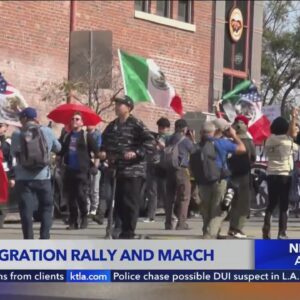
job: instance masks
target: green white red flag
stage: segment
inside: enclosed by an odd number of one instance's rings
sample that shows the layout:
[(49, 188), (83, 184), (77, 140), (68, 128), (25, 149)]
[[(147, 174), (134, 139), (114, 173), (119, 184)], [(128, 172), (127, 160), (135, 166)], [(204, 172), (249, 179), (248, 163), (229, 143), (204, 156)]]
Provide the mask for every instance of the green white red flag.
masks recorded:
[(167, 108), (171, 108), (181, 116), (183, 112), (182, 102), (180, 96), (176, 94), (174, 87), (168, 82), (166, 80), (165, 76), (153, 59), (148, 59), (138, 56), (129, 54), (123, 51), (119, 50), (119, 57), (122, 74), (124, 85), (125, 94), (132, 98), (135, 103), (152, 103), (160, 107)]
[(262, 112), (262, 105), (261, 96), (258, 91), (254, 83), (249, 80), (246, 80), (235, 86), (233, 90), (225, 94), (222, 98), (222, 102), (223, 108), (228, 117), (232, 123), (238, 114), (245, 115), (249, 119), (248, 130), (252, 136), (255, 143), (260, 145), (270, 134), (270, 122), (266, 116)]

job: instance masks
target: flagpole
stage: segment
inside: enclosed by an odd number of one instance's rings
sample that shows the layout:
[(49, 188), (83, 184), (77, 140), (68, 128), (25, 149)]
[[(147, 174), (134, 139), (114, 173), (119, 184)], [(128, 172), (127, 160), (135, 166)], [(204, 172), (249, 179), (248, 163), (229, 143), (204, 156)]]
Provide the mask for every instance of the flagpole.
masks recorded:
[(121, 58), (121, 52), (119, 48), (118, 50), (118, 54), (119, 60), (121, 71), (123, 82), (124, 90), (126, 96), (127, 94), (127, 89), (125, 79), (123, 66)]

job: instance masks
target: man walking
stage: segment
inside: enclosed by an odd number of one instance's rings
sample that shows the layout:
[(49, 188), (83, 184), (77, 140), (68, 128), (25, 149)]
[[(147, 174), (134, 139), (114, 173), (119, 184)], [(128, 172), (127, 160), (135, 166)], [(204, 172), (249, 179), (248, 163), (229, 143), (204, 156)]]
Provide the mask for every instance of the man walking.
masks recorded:
[[(91, 166), (91, 159), (90, 154), (93, 153), (96, 157), (98, 153), (98, 148), (96, 143), (92, 136), (84, 132), (82, 115), (79, 112), (74, 114), (71, 120), (71, 132), (64, 136), (64, 140), (62, 143), (62, 149), (58, 156), (63, 157), (63, 162), (65, 166), (64, 183), (65, 192), (68, 202), (70, 215), (69, 216), (69, 230), (79, 229), (84, 229), (88, 227), (88, 208), (87, 204), (88, 182), (88, 177)], [(80, 211), (80, 227), (78, 221), (79, 217), (78, 210)]]
[[(90, 170), (89, 179), (89, 184), (88, 205), (88, 211), (90, 215), (94, 217), (96, 215), (99, 204), (99, 193), (100, 183), (101, 173), (99, 167), (100, 162), (99, 158), (95, 157), (92, 157), (92, 162), (93, 166)], [(101, 147), (102, 139), (101, 132), (94, 126), (87, 126), (87, 130), (88, 134), (92, 136), (96, 143), (98, 151), (96, 152), (99, 152)]]
[(233, 199), (230, 214), (230, 225), (228, 235), (232, 236), (236, 238), (245, 238), (247, 237), (243, 231), (244, 226), (248, 215), (250, 210), (251, 182), (251, 165), (255, 162), (256, 156), (255, 147), (253, 141), (247, 133), (248, 129), (248, 120), (244, 115), (240, 115), (235, 118), (235, 120), (232, 127), (236, 130), (237, 134), (245, 146), (246, 150), (246, 153), (239, 155), (233, 155), (229, 158), (228, 162), (229, 168), (231, 172), (231, 179), (237, 188), (235, 197)]
[(123, 98), (115, 98), (115, 110), (117, 118), (108, 125), (104, 131), (102, 137), (102, 143), (100, 156), (101, 161), (107, 159), (116, 169), (116, 192), (115, 196), (116, 202), (116, 211), (117, 215), (121, 220), (121, 232), (118, 238), (125, 239), (133, 239), (135, 236), (135, 232), (139, 211), (141, 196), (141, 191), (142, 183), (146, 176), (146, 154), (152, 154), (155, 150), (155, 141), (153, 136), (144, 124), (130, 114), (134, 107), (134, 103), (130, 97), (126, 96)]
[(246, 152), (245, 146), (237, 135), (234, 129), (223, 119), (217, 119), (212, 122), (205, 122), (201, 135), (200, 148), (201, 146), (201, 156), (204, 162), (199, 168), (202, 169), (200, 173), (205, 174), (198, 179), (200, 197), (202, 202), (201, 205), (201, 211), (203, 218), (203, 234), (204, 238), (216, 238), (220, 230), (221, 225), (227, 214), (222, 212), (221, 207), (221, 202), (223, 199), (226, 191), (229, 174), (227, 164), (228, 154), (241, 154)]
[(19, 208), (22, 226), (23, 235), (24, 239), (33, 239), (34, 237), (32, 220), (37, 198), (41, 221), (40, 234), (40, 239), (49, 239), (52, 222), (53, 204), (51, 182), (50, 178), (51, 174), (50, 169), (50, 150), (56, 153), (61, 150), (61, 145), (55, 137), (51, 129), (47, 127), (39, 125), (37, 119), (37, 113), (34, 108), (28, 107), (21, 112), (19, 117), (22, 125), (21, 129), (14, 132), (12, 136), (11, 152), (12, 156), (16, 157), (17, 163), (15, 168), (16, 192), (19, 198)]
[(190, 228), (186, 222), (189, 204), (190, 202), (191, 189), (189, 169), (189, 158), (195, 149), (193, 143), (190, 138), (187, 137), (188, 131), (187, 123), (184, 119), (180, 119), (175, 122), (175, 133), (168, 138), (167, 141), (166, 146), (178, 146), (178, 162), (179, 168), (175, 170), (167, 170), (167, 191), (166, 212), (165, 229), (169, 230), (173, 229), (172, 219), (173, 211), (178, 220), (176, 227), (176, 230), (186, 230)]
[(154, 155), (148, 156), (147, 171), (146, 186), (147, 184), (146, 190), (148, 202), (147, 209), (147, 218), (143, 221), (147, 223), (155, 221), (155, 216), (158, 203), (165, 205), (166, 191), (166, 171), (160, 167), (159, 162), (161, 153), (165, 146), (167, 137), (169, 136), (170, 128), (170, 122), (167, 118), (163, 117), (157, 121), (158, 133), (153, 133), (156, 141), (156, 150)]

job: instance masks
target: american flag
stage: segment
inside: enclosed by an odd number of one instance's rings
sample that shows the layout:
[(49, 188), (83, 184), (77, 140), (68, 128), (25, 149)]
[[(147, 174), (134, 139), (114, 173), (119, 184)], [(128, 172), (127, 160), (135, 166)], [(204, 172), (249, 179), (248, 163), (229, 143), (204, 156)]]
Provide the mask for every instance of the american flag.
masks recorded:
[(16, 89), (7, 82), (1, 73), (0, 74), (0, 94), (8, 96), (14, 94), (12, 93), (19, 92)]
[(17, 125), (19, 124), (18, 119), (18, 112), (22, 109), (28, 106), (25, 100), (21, 94), (18, 89), (17, 89), (6, 81), (3, 75), (0, 72), (0, 121), (9, 124), (13, 125)]
[(253, 84), (245, 91), (243, 91), (240, 95), (240, 97), (241, 99), (253, 102), (261, 102), (261, 96), (257, 89), (257, 87)]

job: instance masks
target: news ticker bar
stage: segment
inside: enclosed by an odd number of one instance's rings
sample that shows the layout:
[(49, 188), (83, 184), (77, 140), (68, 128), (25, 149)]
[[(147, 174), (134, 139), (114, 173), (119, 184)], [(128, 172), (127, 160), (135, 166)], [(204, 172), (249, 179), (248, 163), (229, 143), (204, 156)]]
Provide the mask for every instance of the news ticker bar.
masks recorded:
[(50, 241), (42, 240), (34, 241), (26, 240), (10, 241), (1, 241), (0, 250), (0, 270), (85, 270), (176, 270), (226, 270), (296, 270), (300, 270), (300, 240), (258, 240), (254, 241), (218, 240), (153, 241), (148, 240), (138, 241), (104, 240)]
[(278, 270), (209, 270), (205, 271), (201, 270), (2, 270), (0, 273), (0, 283), (9, 282), (38, 282), (36, 283), (47, 282), (88, 283), (115, 283), (164, 282), (174, 283), (179, 282), (252, 282), (300, 282), (300, 271)]

